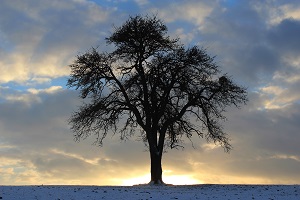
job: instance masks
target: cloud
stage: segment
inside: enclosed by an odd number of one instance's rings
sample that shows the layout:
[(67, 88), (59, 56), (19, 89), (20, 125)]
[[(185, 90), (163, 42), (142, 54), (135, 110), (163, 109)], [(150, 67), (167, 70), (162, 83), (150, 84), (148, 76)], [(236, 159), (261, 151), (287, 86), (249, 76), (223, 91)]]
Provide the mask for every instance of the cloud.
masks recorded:
[(300, 6), (299, 2), (297, 2), (293, 0), (289, 1), (268, 1), (264, 2), (260, 1), (253, 1), (252, 4), (253, 8), (258, 12), (261, 17), (265, 19), (269, 27), (275, 26), (282, 22), (283, 20), (290, 19), (294, 19), (299, 20), (300, 18), (299, 12)]
[(8, 184), (14, 183), (23, 184), (110, 184), (120, 184), (125, 179), (148, 171), (148, 153), (143, 152), (143, 144), (139, 142), (131, 141), (124, 143), (120, 143), (118, 136), (109, 135), (105, 141), (104, 148), (100, 148), (92, 145), (94, 138), (90, 138), (79, 143), (74, 142), (72, 134), (69, 129), (67, 121), (73, 111), (80, 103), (77, 92), (65, 90), (54, 86), (50, 88), (41, 90), (33, 89), (29, 89), (25, 95), (38, 98), (40, 102), (32, 101), (29, 106), (27, 101), (23, 99), (18, 101), (5, 101), (0, 104), (0, 130), (1, 134), (0, 138), (0, 142), (1, 161), (0, 168), (3, 173), (0, 178), (2, 184)]
[(10, 104), (15, 103), (19, 103), (23, 104), (24, 103), (29, 106), (30, 105), (41, 102), (43, 97), (40, 95), (38, 94), (49, 94), (57, 92), (62, 90), (62, 86), (51, 86), (51, 87), (43, 89), (39, 89), (31, 88), (27, 89), (27, 91), (22, 91), (14, 90), (10, 88), (9, 87), (0, 89), (0, 99), (4, 99), (2, 100), (5, 101), (10, 102)]
[(204, 22), (205, 18), (209, 16), (213, 9), (213, 6), (217, 4), (207, 1), (190, 1), (188, 2), (181, 3), (177, 2), (173, 2), (168, 4), (165, 8), (161, 9), (159, 9), (159, 16), (164, 19), (167, 23), (174, 22), (180, 20), (184, 20), (190, 23), (193, 23), (198, 25), (199, 27)]
[(39, 78), (55, 78), (68, 75), (69, 71), (68, 66), (74, 58), (74, 57), (80, 50), (89, 48), (93, 45), (96, 45), (99, 40), (99, 35), (103, 35), (102, 30), (108, 22), (109, 16), (112, 10), (107, 10), (103, 8), (95, 3), (88, 1), (75, 1), (71, 0), (65, 1), (39, 1), (39, 2), (28, 0), (30, 1), (3, 1), (0, 8), (1, 18), (0, 23), (1, 43), (4, 42), (0, 55), (0, 70), (3, 72), (0, 77), (0, 83), (6, 83), (12, 81), (23, 83), (29, 80), (42, 80)]
[[(67, 125), (67, 120), (71, 113), (80, 103), (76, 92), (59, 89), (52, 92), (41, 91), (35, 92), (28, 92), (29, 95), (38, 95), (42, 101), (27, 106), (25, 102), (1, 102), (0, 107), (1, 114), (0, 121), (1, 140), (0, 149), (1, 170), (5, 173), (1, 177), (2, 183), (37, 184), (120, 184), (125, 180), (140, 175), (148, 174), (150, 159), (141, 141), (135, 141), (135, 137), (125, 142), (120, 142), (118, 135), (108, 135), (102, 148), (91, 146), (94, 138), (90, 138), (79, 143), (74, 142), (70, 131)], [(234, 150), (229, 154), (224, 153), (222, 149), (211, 144), (206, 144), (206, 140), (193, 138), (194, 150), (189, 140), (185, 141), (185, 150), (169, 150), (163, 157), (163, 166), (165, 176), (184, 175), (195, 178), (205, 183), (249, 183), (250, 179), (254, 183), (268, 183), (273, 181), (277, 183), (294, 183), (298, 181), (294, 174), (299, 164), (299, 150), (297, 143), (300, 139), (297, 131), (299, 127), (298, 122), (300, 118), (300, 107), (295, 105), (279, 110), (266, 112), (252, 109), (250, 105), (241, 110), (235, 109), (227, 112), (228, 122), (225, 127), (233, 142)], [(272, 173), (276, 173), (278, 178), (272, 179)], [(278, 167), (274, 168), (275, 163)]]
[(262, 78), (271, 78), (266, 74), (273, 74), (274, 71), (280, 67), (280, 60), (276, 51), (274, 51), (266, 41), (266, 35), (269, 31), (266, 25), (265, 19), (261, 17), (257, 11), (253, 7), (250, 1), (239, 1), (229, 7), (225, 4), (221, 4), (213, 9), (210, 15), (205, 20), (199, 33), (205, 46), (208, 46), (208, 50), (217, 56), (218, 62), (224, 70), (233, 76), (237, 80), (242, 82), (248, 86), (252, 86), (258, 82)]
[(55, 93), (57, 91), (62, 89), (62, 87), (60, 86), (51, 86), (50, 88), (44, 89), (39, 89), (31, 88), (26, 91), (30, 92), (31, 94), (46, 93)]
[(149, 1), (147, 0), (135, 0), (135, 1), (139, 6), (143, 6), (149, 4)]
[(281, 22), (281, 23), (271, 29), (268, 36), (268, 39), (272, 45), (277, 51), (281, 52), (281, 55), (284, 56), (291, 54), (299, 54), (300, 49), (299, 46), (299, 41), (297, 38), (297, 36), (300, 31), (300, 21), (298, 20), (290, 19), (286, 19), (282, 21)]
[(282, 18), (287, 19), (291, 18), (293, 19), (300, 20), (300, 13), (299, 15), (300, 8), (300, 4), (299, 4), (295, 6), (295, 4), (287, 4), (285, 5), (280, 8), (283, 12), (284, 13), (284, 17)]
[(300, 99), (300, 95), (295, 91), (292, 89), (284, 88), (277, 86), (267, 86), (260, 89), (261, 91), (261, 95), (265, 100), (264, 104), (264, 108), (269, 109), (277, 109), (282, 108), (296, 102)]
[(75, 55), (99, 44), (99, 51), (110, 48), (101, 42), (111, 30), (111, 24), (121, 24), (129, 13), (156, 12), (167, 24), (171, 35), (180, 37), (184, 43), (204, 45), (211, 54), (217, 55), (216, 62), (220, 65), (223, 72), (232, 75), (233, 79), (248, 87), (249, 97), (248, 105), (240, 109), (229, 108), (225, 114), (229, 120), (224, 123), (224, 128), (229, 135), (234, 148), (230, 154), (223, 153), (223, 149), (198, 137), (193, 138), (194, 149), (190, 141), (186, 139), (184, 150), (169, 150), (163, 157), (163, 168), (165, 176), (181, 175), (207, 183), (276, 183), (299, 184), (299, 144), (300, 96), (299, 55), (300, 45), (298, 41), (299, 19), (297, 12), (300, 6), (297, 1), (237, 1), (233, 2), (223, 1), (188, 1), (184, 3), (173, 1), (125, 1), (95, 2), (86, 0), (50, 1), (13, 1), (5, 0), (1, 2), (0, 13), (0, 90), (0, 183), (6, 184), (121, 184), (126, 179), (149, 174), (150, 157), (141, 141), (136, 141), (137, 135), (127, 142), (120, 142), (118, 135), (108, 135), (102, 148), (90, 145), (95, 141), (93, 137), (75, 144), (67, 121), (72, 112), (77, 109), (81, 102), (76, 91), (64, 89), (66, 83), (57, 78), (69, 75), (68, 64), (72, 63)]

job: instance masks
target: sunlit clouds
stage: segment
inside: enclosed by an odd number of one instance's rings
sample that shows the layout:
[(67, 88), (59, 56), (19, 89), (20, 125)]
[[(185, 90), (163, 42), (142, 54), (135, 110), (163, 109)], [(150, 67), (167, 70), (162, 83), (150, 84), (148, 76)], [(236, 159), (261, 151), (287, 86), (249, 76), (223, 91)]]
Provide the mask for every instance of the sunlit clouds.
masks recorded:
[(41, 78), (55, 78), (68, 75), (70, 71), (67, 65), (72, 61), (80, 49), (88, 48), (100, 39), (101, 35), (101, 31), (96, 29), (95, 27), (107, 22), (109, 11), (105, 9), (93, 2), (87, 1), (41, 1), (37, 2), (29, 0), (27, 1), (3, 1), (0, 9), (2, 17), (1, 22), (1, 41), (0, 68), (2, 72), (0, 82), (4, 83), (12, 81), (20, 83), (24, 83), (30, 79), (41, 81)]
[(183, 149), (168, 149), (163, 156), (163, 178), (166, 183), (181, 184), (221, 183), (228, 184), (300, 184), (300, 178), (300, 133), (300, 89), (300, 4), (297, 0), (247, 1), (210, 0), (166, 1), (131, 0), (126, 1), (72, 0), (39, 0), (1, 0), (0, 6), (0, 185), (47, 184), (114, 185), (132, 185), (150, 182), (150, 157), (146, 147), (139, 138), (138, 131), (130, 140), (120, 141), (120, 135), (109, 133), (102, 148), (92, 145), (95, 138), (91, 137), (78, 143), (73, 140), (73, 135), (68, 124), (68, 119), (81, 103), (76, 90), (66, 88), (66, 81), (70, 72), (68, 65), (79, 55), (94, 47), (101, 51), (111, 51), (113, 47), (105, 44), (105, 39), (113, 32), (114, 28), (122, 24), (129, 15), (142, 14), (154, 14), (165, 22), (169, 29), (169, 36), (180, 37), (183, 44), (190, 46), (196, 44), (202, 46), (212, 55), (216, 55), (216, 61), (222, 70), (243, 86), (247, 87), (249, 102), (240, 109), (229, 108), (225, 114), (227, 118), (223, 125), (230, 138), (234, 149), (227, 155), (220, 146), (206, 142), (205, 138), (193, 137), (192, 142), (183, 138)]

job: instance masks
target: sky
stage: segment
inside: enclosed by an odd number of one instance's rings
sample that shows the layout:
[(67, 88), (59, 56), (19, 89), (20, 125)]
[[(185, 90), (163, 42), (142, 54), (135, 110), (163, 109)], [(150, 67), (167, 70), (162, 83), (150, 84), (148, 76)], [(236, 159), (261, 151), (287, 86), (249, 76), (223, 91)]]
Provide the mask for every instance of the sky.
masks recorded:
[(163, 178), (165, 182), (176, 184), (199, 184), (203, 183), (224, 184), (300, 184), (300, 62), (300, 1), (296, 0), (165, 0), (119, 0), (0, 0), (0, 185), (78, 184), (83, 185), (129, 185), (148, 182), (150, 178), (150, 157), (144, 144), (138, 140), (138, 135), (126, 141), (121, 141), (119, 136), (111, 134), (106, 137), (103, 148), (92, 145), (95, 138), (91, 137), (78, 143), (73, 140), (73, 135), (67, 122), (69, 117), (82, 103), (77, 91), (67, 88), (66, 84), (70, 71), (69, 67), (78, 55), (94, 47), (98, 47), (99, 51), (110, 51), (112, 47), (105, 45), (105, 39), (131, 15), (142, 14), (154, 14), (164, 21), (169, 29), (168, 34), (172, 37), (179, 37), (186, 46), (198, 45), (207, 49), (208, 54), (216, 56), (216, 61), (222, 71), (228, 74), (239, 84), (247, 87), (249, 102), (240, 108), (228, 108), (225, 114), (227, 118), (223, 125), (230, 138), (233, 149), (230, 153), (225, 153), (223, 149), (200, 138), (193, 137), (193, 146), (189, 140), (184, 142), (185, 149), (174, 150), (168, 149), (163, 156)]

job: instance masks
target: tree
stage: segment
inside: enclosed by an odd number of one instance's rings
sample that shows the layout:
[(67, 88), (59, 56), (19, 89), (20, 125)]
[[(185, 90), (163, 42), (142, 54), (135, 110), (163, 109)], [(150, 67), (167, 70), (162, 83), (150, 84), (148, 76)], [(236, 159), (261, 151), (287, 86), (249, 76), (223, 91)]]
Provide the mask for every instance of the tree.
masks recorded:
[(91, 135), (96, 135), (96, 143), (101, 146), (108, 132), (120, 133), (122, 140), (134, 134), (136, 130), (140, 130), (143, 139), (149, 148), (151, 161), (151, 183), (156, 184), (162, 183), (162, 168), (161, 163), (164, 147), (177, 148), (181, 143), (180, 137), (185, 136), (191, 140), (192, 135), (203, 137), (209, 142), (221, 145), (228, 152), (231, 148), (227, 134), (223, 130), (221, 123), (225, 118), (223, 114), (226, 107), (233, 105), (238, 106), (247, 101), (245, 88), (236, 85), (226, 74), (222, 74), (215, 62), (213, 57), (209, 56), (204, 49), (197, 46), (186, 48), (179, 43), (179, 39), (171, 39), (167, 34), (167, 26), (155, 16), (141, 16), (137, 15), (128, 19), (123, 25), (115, 29), (114, 33), (106, 39), (108, 44), (114, 45), (115, 49), (113, 52), (99, 52), (94, 48), (82, 55), (78, 55), (71, 67), (71, 74), (67, 85), (80, 91), (81, 98), (89, 98), (88, 103), (84, 103), (80, 109), (70, 117), (70, 122), (76, 141)]

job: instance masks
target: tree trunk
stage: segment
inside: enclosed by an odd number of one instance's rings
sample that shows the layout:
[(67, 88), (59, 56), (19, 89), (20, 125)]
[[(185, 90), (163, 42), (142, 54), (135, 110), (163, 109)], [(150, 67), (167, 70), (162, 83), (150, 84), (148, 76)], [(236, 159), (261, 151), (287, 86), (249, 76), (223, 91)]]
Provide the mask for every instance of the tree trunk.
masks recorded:
[(150, 151), (151, 165), (151, 179), (150, 184), (164, 184), (162, 180), (162, 167), (161, 163), (162, 159), (162, 154), (156, 151)]

